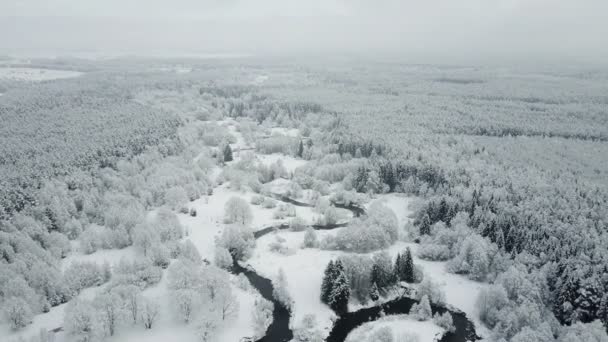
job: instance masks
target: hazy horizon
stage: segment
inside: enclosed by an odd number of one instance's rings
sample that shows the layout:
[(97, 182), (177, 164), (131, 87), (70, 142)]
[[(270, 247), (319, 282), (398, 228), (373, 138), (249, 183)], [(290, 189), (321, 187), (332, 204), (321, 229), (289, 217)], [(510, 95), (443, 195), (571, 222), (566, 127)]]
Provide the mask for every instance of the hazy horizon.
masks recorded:
[(485, 64), (518, 63), (566, 63), (603, 64), (608, 58), (608, 47), (603, 42), (608, 33), (608, 23), (602, 16), (608, 12), (608, 3), (597, 0), (572, 1), (528, 0), (468, 0), (456, 2), (443, 0), (421, 1), (314, 0), (305, 2), (269, 0), (257, 1), (202, 1), (182, 0), (169, 2), (134, 0), (125, 3), (117, 0), (94, 3), (85, 3), (73, 0), (13, 0), (0, 3), (0, 54), (14, 54), (69, 55), (79, 50), (101, 55), (137, 54), (142, 56), (159, 54), (174, 55), (210, 53), (250, 54), (260, 56), (285, 56), (292, 55), (323, 56), (337, 54), (351, 56), (400, 56), (407, 62), (422, 63)]

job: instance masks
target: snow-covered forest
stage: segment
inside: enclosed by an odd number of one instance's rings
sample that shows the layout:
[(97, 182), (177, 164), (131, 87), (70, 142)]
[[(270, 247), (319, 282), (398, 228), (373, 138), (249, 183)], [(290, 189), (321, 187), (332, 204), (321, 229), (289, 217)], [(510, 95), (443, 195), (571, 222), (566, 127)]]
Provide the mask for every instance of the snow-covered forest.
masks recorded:
[(388, 342), (475, 341), (607, 342), (608, 318), (608, 74), (584, 69), (509, 69), (408, 65), (399, 63), (343, 62), (294, 64), (254, 59), (162, 59), (122, 58), (95, 60), (56, 58), (0, 62), (0, 340), (9, 342), (240, 341), (377, 341)]

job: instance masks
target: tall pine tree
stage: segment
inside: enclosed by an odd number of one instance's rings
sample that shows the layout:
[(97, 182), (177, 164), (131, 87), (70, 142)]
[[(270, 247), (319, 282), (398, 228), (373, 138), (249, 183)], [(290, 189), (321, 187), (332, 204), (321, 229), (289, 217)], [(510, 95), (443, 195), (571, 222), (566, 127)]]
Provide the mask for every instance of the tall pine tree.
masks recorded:
[(321, 302), (328, 304), (330, 295), (332, 290), (332, 286), (335, 278), (335, 265), (333, 261), (334, 260), (330, 260), (324, 272), (324, 276), (322, 281), (321, 290)]
[(421, 236), (424, 235), (430, 235), (431, 230), (430, 229), (431, 224), (430, 221), (428, 214), (425, 214), (423, 217), (419, 227), (419, 232)]
[(329, 304), (332, 309), (339, 315), (348, 312), (348, 303), (350, 295), (350, 289), (348, 280), (345, 273), (343, 269), (337, 268), (338, 272), (332, 287), (332, 290), (329, 297)]
[(408, 247), (406, 250), (405, 254), (402, 258), (403, 269), (402, 276), (401, 280), (402, 280), (408, 283), (413, 283), (415, 280), (415, 276), (413, 260), (410, 248)]
[(232, 161), (233, 159), (232, 150), (229, 144), (226, 144), (223, 151), (223, 158), (224, 162)]

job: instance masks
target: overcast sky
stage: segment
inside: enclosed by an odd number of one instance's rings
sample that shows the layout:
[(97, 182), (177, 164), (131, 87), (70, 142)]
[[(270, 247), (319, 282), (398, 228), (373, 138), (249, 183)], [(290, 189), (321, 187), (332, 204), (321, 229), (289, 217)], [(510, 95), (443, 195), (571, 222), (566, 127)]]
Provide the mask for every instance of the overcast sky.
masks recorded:
[(491, 61), (576, 62), (599, 62), (608, 60), (608, 0), (321, 0), (16, 0), (0, 0), (0, 52), (29, 51), (56, 53), (79, 50), (111, 54), (119, 52), (145, 54), (164, 52), (168, 54), (218, 52), (283, 55), (296, 54), (319, 55), (398, 55), (411, 62), (474, 63)]

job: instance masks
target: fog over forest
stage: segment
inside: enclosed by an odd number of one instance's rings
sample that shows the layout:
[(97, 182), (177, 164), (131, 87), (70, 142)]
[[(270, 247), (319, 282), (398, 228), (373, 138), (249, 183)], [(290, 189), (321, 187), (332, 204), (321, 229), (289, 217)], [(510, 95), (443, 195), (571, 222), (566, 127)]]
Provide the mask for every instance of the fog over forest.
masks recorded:
[(356, 55), (369, 57), (396, 56), (409, 63), (483, 64), (518, 63), (531, 64), (568, 62), (601, 64), (608, 60), (608, 48), (604, 38), (608, 35), (608, 2), (601, 0), (468, 0), (458, 1), (436, 0), (427, 1), (369, 0), (264, 0), (256, 1), (234, 0), (184, 0), (170, 1), (150, 0), (108, 1), (46, 0), (5, 0), (0, 3), (0, 49), (24, 53), (53, 54), (86, 53), (104, 56), (117, 54), (156, 55), (173, 55), (200, 53), (237, 53), (263, 55), (296, 56)]

